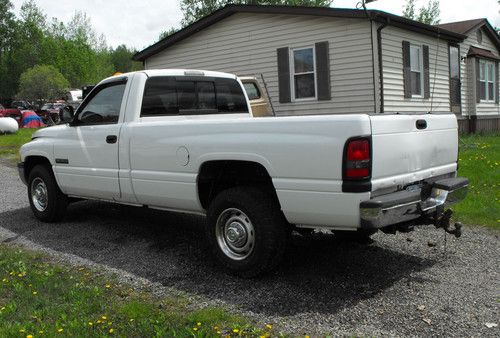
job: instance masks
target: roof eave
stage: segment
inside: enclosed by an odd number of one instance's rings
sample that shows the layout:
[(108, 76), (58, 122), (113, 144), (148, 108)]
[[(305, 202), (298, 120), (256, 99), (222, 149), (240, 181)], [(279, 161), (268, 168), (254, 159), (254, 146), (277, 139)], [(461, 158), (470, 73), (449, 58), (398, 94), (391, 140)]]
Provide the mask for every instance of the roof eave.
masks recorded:
[(236, 13), (257, 13), (276, 14), (309, 15), (331, 17), (369, 18), (375, 21), (387, 23), (393, 26), (444, 39), (453, 42), (460, 42), (464, 40), (466, 36), (437, 27), (425, 24), (381, 11), (375, 10), (369, 10), (365, 13), (363, 10), (352, 9), (313, 7), (279, 6), (237, 5), (228, 5), (201, 19), (135, 54), (132, 58), (137, 61), (143, 61), (149, 57), (211, 25), (219, 21)]

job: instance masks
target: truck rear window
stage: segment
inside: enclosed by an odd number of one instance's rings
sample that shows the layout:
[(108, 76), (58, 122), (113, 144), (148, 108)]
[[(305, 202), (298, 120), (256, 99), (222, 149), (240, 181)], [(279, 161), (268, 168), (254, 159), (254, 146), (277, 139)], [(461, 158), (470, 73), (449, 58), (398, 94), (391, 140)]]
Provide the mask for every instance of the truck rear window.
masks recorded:
[(186, 77), (179, 79), (172, 77), (151, 77), (146, 82), (141, 112), (141, 116), (195, 115), (208, 114), (248, 113), (248, 109), (244, 94), (238, 82), (232, 79), (216, 78), (209, 78), (205, 79), (198, 77), (192, 80)]

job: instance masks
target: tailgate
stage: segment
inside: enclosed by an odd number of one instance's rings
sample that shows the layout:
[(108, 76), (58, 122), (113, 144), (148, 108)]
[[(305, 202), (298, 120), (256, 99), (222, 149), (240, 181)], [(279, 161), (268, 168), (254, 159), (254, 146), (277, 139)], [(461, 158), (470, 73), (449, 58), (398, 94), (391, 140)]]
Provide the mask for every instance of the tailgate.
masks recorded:
[(456, 167), (458, 156), (458, 138), (457, 121), (454, 114), (437, 114), (403, 115), (380, 115), (370, 116), (372, 132), (372, 191), (384, 188), (405, 185), (431, 177), (437, 176), (456, 171)]

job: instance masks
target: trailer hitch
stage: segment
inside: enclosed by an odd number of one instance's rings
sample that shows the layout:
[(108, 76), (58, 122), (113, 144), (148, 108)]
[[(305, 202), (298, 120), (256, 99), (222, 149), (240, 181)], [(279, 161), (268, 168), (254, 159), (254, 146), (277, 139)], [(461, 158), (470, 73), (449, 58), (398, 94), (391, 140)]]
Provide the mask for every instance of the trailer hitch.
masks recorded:
[(454, 224), (453, 228), (450, 223), (451, 217), (453, 213), (454, 212), (450, 209), (445, 210), (447, 211), (442, 212), (442, 208), (441, 210), (436, 210), (436, 214), (434, 218), (434, 224), (436, 228), (442, 228), (448, 233), (453, 235), (457, 238), (461, 237), (462, 233), (462, 224), (459, 222), (454, 223)]

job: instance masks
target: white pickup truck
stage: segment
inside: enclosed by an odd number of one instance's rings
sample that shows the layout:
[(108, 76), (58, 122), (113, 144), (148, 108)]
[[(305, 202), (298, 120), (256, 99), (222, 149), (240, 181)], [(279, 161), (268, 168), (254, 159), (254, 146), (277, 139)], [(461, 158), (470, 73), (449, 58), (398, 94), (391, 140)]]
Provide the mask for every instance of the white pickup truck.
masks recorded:
[(467, 191), (468, 180), (456, 177), (458, 154), (457, 120), (453, 114), (409, 114), (401, 115), (365, 114), (265, 117), (253, 117), (247, 96), (239, 79), (234, 75), (216, 72), (184, 70), (147, 70), (105, 79), (95, 87), (77, 110), (71, 123), (38, 130), (30, 141), (21, 148), (20, 177), (26, 183), (32, 211), (39, 220), (50, 222), (62, 220), (67, 205), (73, 198), (96, 199), (131, 205), (206, 215), (208, 238), (218, 259), (226, 269), (241, 276), (254, 276), (268, 271), (277, 265), (282, 257), (291, 231), (317, 228), (368, 235), (380, 229), (385, 232), (406, 231), (414, 225), (434, 223), (457, 235), (461, 229), (449, 225), (449, 211), (445, 213), (445, 206), (463, 199)]

